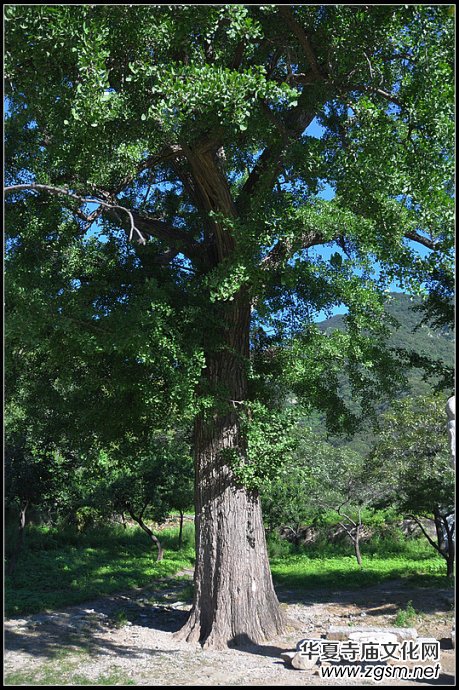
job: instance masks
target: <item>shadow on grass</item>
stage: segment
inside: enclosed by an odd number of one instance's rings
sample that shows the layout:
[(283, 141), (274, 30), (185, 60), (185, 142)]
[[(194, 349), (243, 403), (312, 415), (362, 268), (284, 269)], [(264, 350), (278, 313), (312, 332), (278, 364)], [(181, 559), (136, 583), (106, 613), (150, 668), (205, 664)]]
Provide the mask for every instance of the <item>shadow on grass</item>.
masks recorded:
[(454, 605), (454, 592), (451, 581), (445, 577), (431, 576), (421, 576), (403, 577), (399, 571), (392, 571), (383, 577), (375, 573), (361, 571), (354, 574), (353, 582), (349, 582), (349, 574), (305, 574), (301, 576), (297, 574), (274, 574), (273, 579), (280, 602), (308, 605), (319, 603), (350, 605), (354, 604), (361, 605), (368, 616), (394, 615), (411, 600), (417, 612), (426, 614), (437, 613), (450, 613)]
[(135, 549), (125, 553), (120, 553), (119, 549), (110, 546), (103, 548), (68, 548), (58, 554), (54, 551), (39, 554), (33, 551), (25, 552), (20, 561), (14, 576), (5, 578), (5, 612), (7, 616), (13, 616), (57, 609), (123, 590), (133, 589), (150, 585), (159, 578), (173, 575), (179, 570), (190, 567), (192, 560), (189, 554), (176, 551), (166, 551), (164, 560), (156, 564), (153, 554), (140, 553)]

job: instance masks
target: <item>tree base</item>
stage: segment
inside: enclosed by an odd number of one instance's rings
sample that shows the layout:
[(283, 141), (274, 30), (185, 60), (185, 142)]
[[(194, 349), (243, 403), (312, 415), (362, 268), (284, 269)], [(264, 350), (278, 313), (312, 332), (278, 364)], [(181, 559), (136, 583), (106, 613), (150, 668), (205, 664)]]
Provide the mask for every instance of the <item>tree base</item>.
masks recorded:
[(281, 635), (285, 630), (287, 622), (277, 602), (275, 614), (269, 618), (247, 621), (246, 630), (242, 632), (236, 633), (230, 629), (228, 625), (215, 623), (206, 635), (207, 626), (201, 626), (199, 615), (192, 608), (189, 619), (181, 629), (173, 635), (176, 640), (192, 643), (198, 643), (205, 649), (221, 650), (230, 647), (244, 647), (267, 642)]
[(230, 646), (244, 646), (263, 643), (278, 636), (285, 630), (286, 620), (280, 608), (272, 580), (259, 498), (240, 487), (226, 485), (213, 500), (207, 501), (205, 521), (198, 513), (196, 519), (196, 562), (194, 580), (195, 588), (193, 605), (188, 621), (176, 635), (178, 639), (200, 644), (205, 648), (220, 649)]

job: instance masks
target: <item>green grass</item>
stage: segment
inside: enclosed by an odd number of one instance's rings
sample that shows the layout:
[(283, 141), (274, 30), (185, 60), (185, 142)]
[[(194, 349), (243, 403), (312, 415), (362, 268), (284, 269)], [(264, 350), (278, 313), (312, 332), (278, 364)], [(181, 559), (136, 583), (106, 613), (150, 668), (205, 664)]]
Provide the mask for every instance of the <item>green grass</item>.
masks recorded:
[(354, 556), (312, 557), (303, 554), (292, 555), (271, 560), (271, 568), (275, 584), (290, 589), (307, 590), (320, 588), (339, 589), (347, 588), (349, 589), (378, 584), (386, 580), (401, 579), (411, 583), (415, 586), (444, 587), (452, 586), (450, 579), (445, 577), (446, 569), (444, 559), (432, 553), (432, 549), (425, 549), (421, 546), (416, 554), (410, 553), (379, 557), (374, 555), (363, 557), (363, 568), (359, 567)]
[(413, 606), (412, 601), (407, 601), (406, 610), (400, 609), (397, 614), (395, 621), (395, 626), (400, 627), (408, 627), (413, 624), (417, 617), (417, 613)]
[[(178, 529), (161, 530), (161, 540), (165, 550), (165, 559), (159, 563), (154, 562), (156, 555), (144, 533), (137, 528), (114, 527), (94, 529), (82, 534), (70, 529), (62, 530), (46, 527), (28, 527), (26, 546), (19, 560), (14, 577), (6, 577), (5, 596), (7, 617), (57, 609), (111, 593), (148, 585), (156, 581), (155, 588), (162, 586), (157, 578), (173, 575), (183, 568), (192, 568), (194, 560), (194, 548), (193, 525), (187, 524), (184, 530), (184, 549), (178, 552)], [(275, 584), (282, 588), (300, 590), (353, 588), (380, 583), (389, 579), (403, 579), (417, 586), (448, 587), (445, 563), (422, 538), (362, 545), (363, 567), (359, 569), (349, 545), (322, 544), (296, 549), (285, 541), (270, 545), (272, 571)]]
[(135, 685), (135, 682), (120, 670), (115, 669), (109, 673), (100, 675), (96, 678), (92, 679), (80, 673), (72, 673), (74, 665), (70, 664), (66, 665), (45, 664), (35, 672), (23, 671), (8, 673), (5, 676), (5, 686), (24, 685), (42, 685), (46, 686), (77, 685)]
[(94, 597), (150, 584), (155, 579), (174, 574), (184, 568), (192, 567), (194, 560), (194, 550), (190, 543), (192, 539), (192, 530), (188, 529), (185, 535), (185, 547), (179, 552), (177, 548), (177, 530), (162, 530), (161, 540), (165, 550), (164, 560), (156, 564), (156, 553), (152, 548), (148, 539), (138, 528), (113, 527), (108, 529), (94, 529), (83, 535), (68, 529), (63, 531), (44, 527), (29, 527), (24, 550), (19, 559), (14, 575), (5, 579), (5, 612), (7, 616), (51, 610), (86, 601)]

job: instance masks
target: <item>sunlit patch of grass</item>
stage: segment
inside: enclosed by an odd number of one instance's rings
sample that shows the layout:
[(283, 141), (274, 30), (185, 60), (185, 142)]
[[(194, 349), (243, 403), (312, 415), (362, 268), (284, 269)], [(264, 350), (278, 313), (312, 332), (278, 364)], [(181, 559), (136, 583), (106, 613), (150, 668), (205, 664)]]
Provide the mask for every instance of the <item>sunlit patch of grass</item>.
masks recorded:
[[(163, 581), (183, 569), (192, 569), (194, 560), (193, 527), (188, 524), (185, 548), (178, 550), (178, 529), (162, 530), (161, 537), (166, 556), (159, 564), (149, 541), (142, 531), (134, 527), (97, 529), (81, 534), (70, 530), (60, 531), (55, 528), (33, 527), (28, 529), (27, 544), (19, 560), (14, 577), (6, 577), (6, 615), (11, 616), (57, 609), (111, 593), (147, 586), (154, 583), (155, 600), (162, 601), (161, 590), (171, 588), (171, 581)], [(425, 540), (411, 540), (396, 546), (386, 543), (378, 553), (363, 553), (363, 567), (359, 568), (353, 555), (345, 555), (333, 545), (328, 545), (322, 550), (317, 546), (295, 552), (288, 544), (280, 555), (271, 559), (272, 572), (276, 585), (284, 588), (304, 590), (317, 588), (330, 589), (354, 588), (377, 584), (389, 579), (403, 579), (417, 586), (449, 587), (444, 559), (434, 553)], [(188, 601), (192, 596), (192, 585), (178, 594), (180, 599)]]
[(413, 624), (417, 617), (417, 613), (413, 606), (411, 599), (407, 604), (405, 610), (401, 609), (397, 613), (394, 624), (398, 627), (408, 627)]
[(321, 588), (357, 588), (363, 586), (374, 585), (390, 579), (404, 579), (417, 586), (447, 587), (451, 585), (445, 576), (446, 569), (444, 559), (430, 554), (421, 559), (418, 553), (414, 558), (409, 555), (386, 556), (381, 558), (374, 556), (364, 558), (362, 569), (358, 566), (356, 559), (350, 556), (342, 556), (318, 558), (311, 558), (304, 554), (291, 555), (271, 561), (271, 567), (275, 584), (294, 589)]

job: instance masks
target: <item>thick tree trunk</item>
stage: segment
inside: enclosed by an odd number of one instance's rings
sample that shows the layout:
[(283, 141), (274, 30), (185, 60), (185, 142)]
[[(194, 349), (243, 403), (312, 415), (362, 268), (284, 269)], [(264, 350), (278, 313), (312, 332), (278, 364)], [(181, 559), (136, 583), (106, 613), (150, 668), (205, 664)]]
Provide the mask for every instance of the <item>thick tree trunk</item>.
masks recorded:
[(447, 552), (445, 556), (447, 565), (447, 577), (454, 577), (455, 550), (454, 529), (455, 529), (454, 522), (450, 523), (448, 520), (448, 516), (443, 516), (444, 530), (446, 535), (447, 545)]
[(454, 575), (454, 563), (455, 559), (454, 554), (454, 547), (453, 544), (451, 550), (448, 554), (447, 559), (446, 557), (447, 569), (447, 577), (453, 577)]
[(196, 553), (194, 602), (189, 619), (178, 635), (182, 639), (200, 642), (203, 646), (216, 648), (266, 640), (280, 633), (284, 623), (272, 582), (259, 499), (257, 495), (248, 491), (237, 482), (230, 466), (228, 451), (234, 450), (244, 455), (245, 446), (239, 430), (239, 410), (247, 395), (247, 379), (245, 367), (248, 359), (250, 310), (249, 302), (240, 296), (227, 305), (225, 339), (227, 347), (221, 347), (207, 357), (206, 375), (211, 386), (224, 397), (221, 407), (209, 418), (198, 417), (195, 424), (194, 443), (196, 474), (195, 494), (196, 510)]
[(434, 509), (434, 522), (436, 531), (438, 548), (442, 554), (447, 554), (448, 550), (448, 544), (447, 533), (441, 513), (438, 509)]

